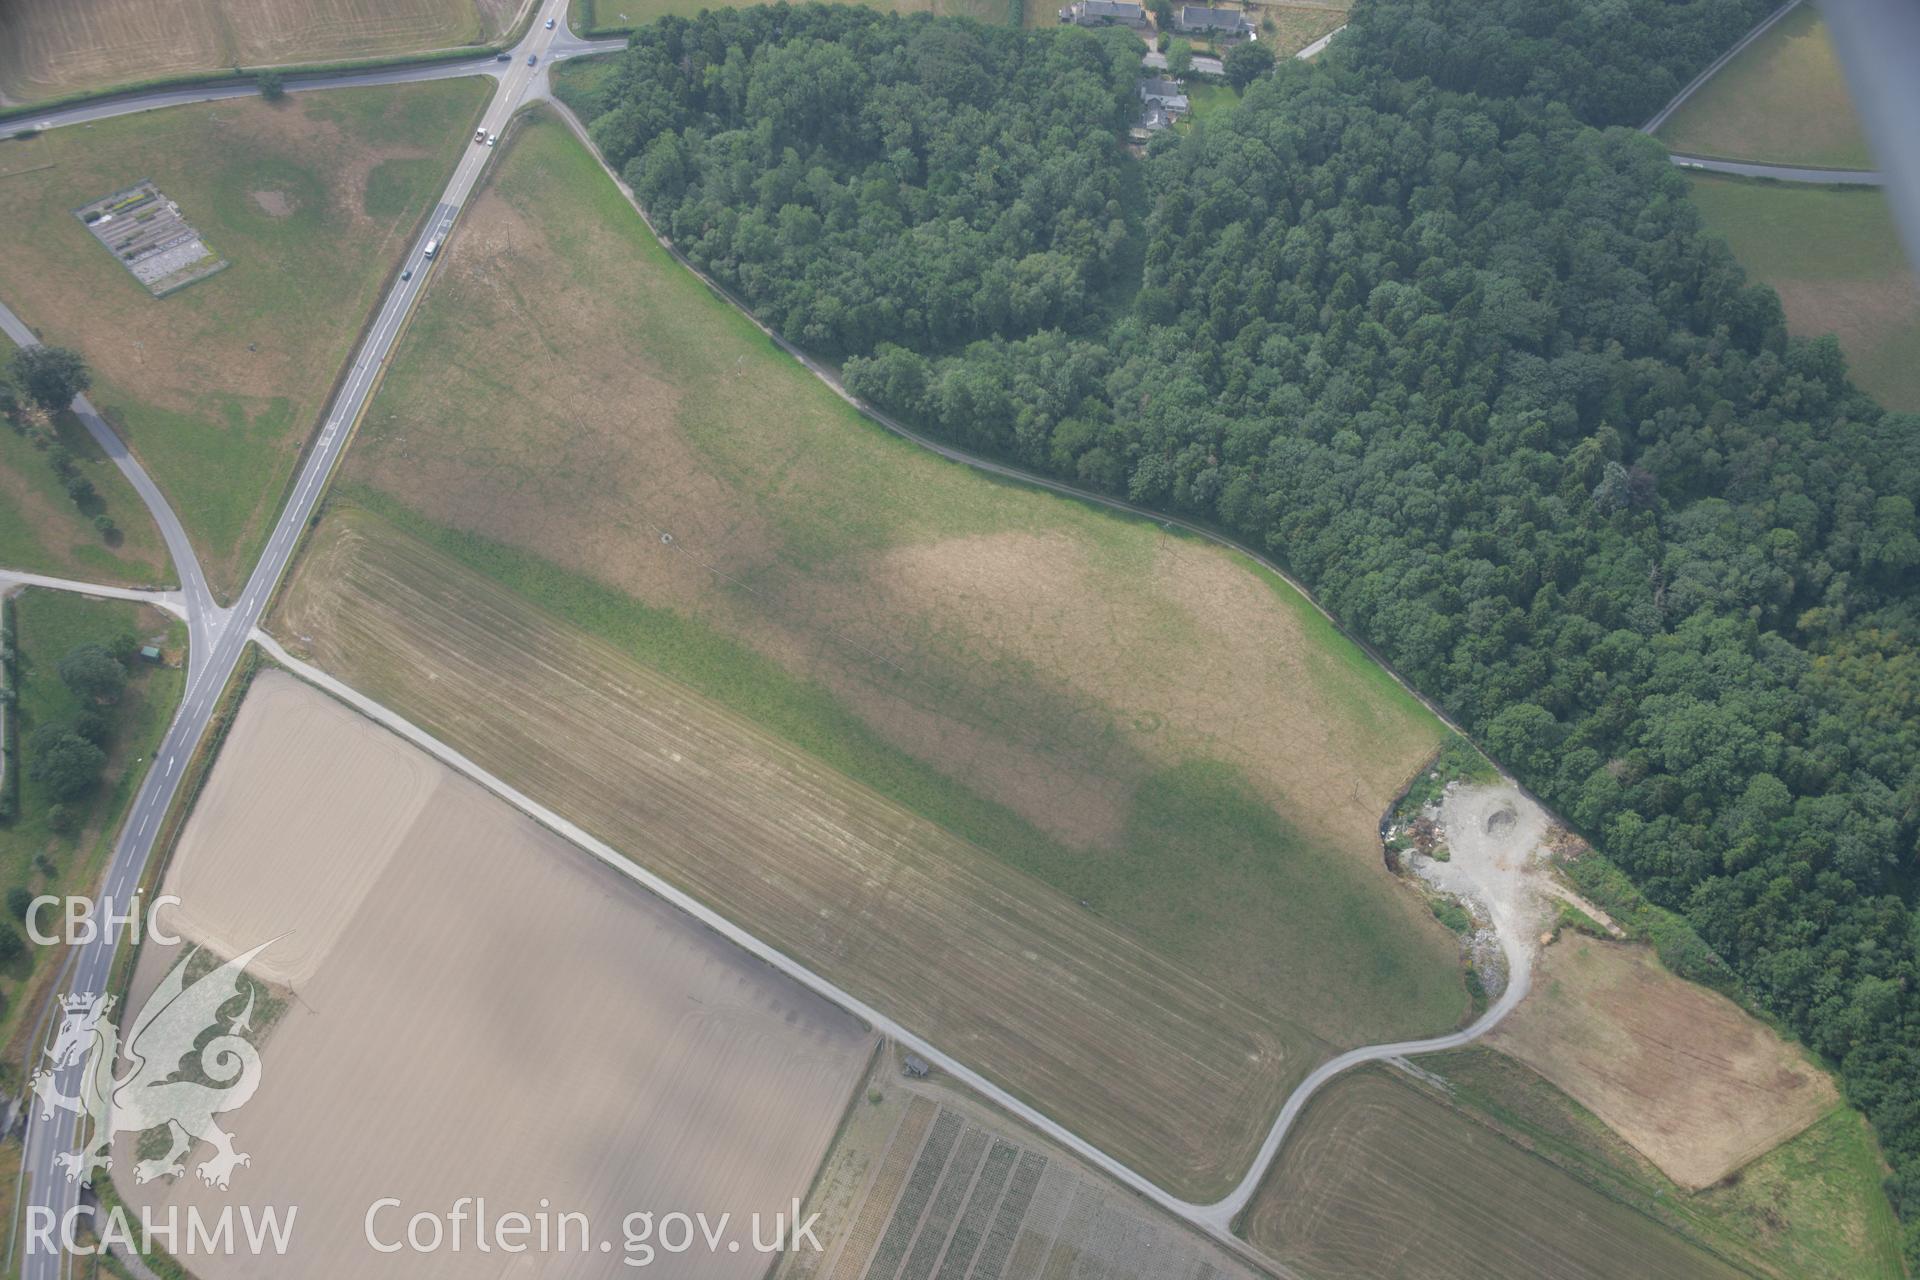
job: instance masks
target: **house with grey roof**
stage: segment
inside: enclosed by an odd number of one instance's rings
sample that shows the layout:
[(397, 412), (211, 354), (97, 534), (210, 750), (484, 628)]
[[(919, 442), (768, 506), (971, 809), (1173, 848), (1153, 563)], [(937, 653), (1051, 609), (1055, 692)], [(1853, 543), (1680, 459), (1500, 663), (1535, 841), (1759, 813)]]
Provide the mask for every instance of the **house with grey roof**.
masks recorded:
[(1149, 132), (1165, 130), (1177, 119), (1189, 113), (1190, 103), (1178, 81), (1159, 78), (1143, 78), (1138, 85), (1138, 93), (1143, 105), (1139, 127)]
[(1209, 35), (1227, 39), (1252, 38), (1255, 34), (1254, 25), (1242, 10), (1219, 8), (1189, 4), (1181, 7), (1176, 16), (1175, 28), (1184, 33)]
[(1144, 5), (1123, 0), (1078, 0), (1070, 6), (1057, 11), (1061, 23), (1084, 26), (1122, 25), (1142, 30), (1149, 26)]

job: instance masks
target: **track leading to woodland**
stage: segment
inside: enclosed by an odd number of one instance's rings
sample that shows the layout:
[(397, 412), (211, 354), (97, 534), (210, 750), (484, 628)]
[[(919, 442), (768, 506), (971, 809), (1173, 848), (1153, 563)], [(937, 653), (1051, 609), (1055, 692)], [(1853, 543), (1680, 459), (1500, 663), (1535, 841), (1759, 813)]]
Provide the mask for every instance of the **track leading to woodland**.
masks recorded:
[[(1468, 1027), (1438, 1037), (1358, 1047), (1328, 1060), (1302, 1081), (1286, 1099), (1248, 1171), (1229, 1194), (1209, 1205), (1182, 1200), (1039, 1113), (941, 1051), (882, 1018), (878, 1024), (917, 1048), (934, 1062), (1143, 1196), (1221, 1239), (1240, 1243), (1231, 1226), (1251, 1201), (1288, 1132), (1312, 1096), (1334, 1077), (1363, 1064), (1465, 1047), (1489, 1032), (1525, 997), (1530, 985), (1529, 940), (1501, 937), (1512, 979), (1498, 1000)], [(1240, 554), (1284, 580), (1443, 724), (1466, 736), (1446, 712), (1410, 684), (1375, 650), (1350, 632), (1299, 582), (1260, 552), (1205, 525), (1065, 483), (960, 449), (922, 434), (849, 392), (836, 373), (770, 328), (738, 298), (695, 266), (651, 223), (631, 189), (601, 158), (581, 120), (556, 98), (549, 103), (674, 259), (858, 412), (889, 431), (948, 460), (985, 472), (1182, 530)], [(880, 1016), (793, 961), (782, 958), (797, 979), (870, 1018)], [(473, 774), (471, 762), (455, 766)], [(754, 940), (756, 954), (765, 945)]]

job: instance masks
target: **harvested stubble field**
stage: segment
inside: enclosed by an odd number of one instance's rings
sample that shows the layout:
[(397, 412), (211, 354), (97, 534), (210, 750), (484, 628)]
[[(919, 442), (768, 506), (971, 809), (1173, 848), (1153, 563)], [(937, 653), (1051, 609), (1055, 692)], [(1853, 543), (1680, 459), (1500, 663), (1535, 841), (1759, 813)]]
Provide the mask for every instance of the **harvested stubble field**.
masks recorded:
[[(446, 1212), (458, 1196), (486, 1196), (490, 1215), (552, 1207), (587, 1213), (598, 1240), (620, 1240), (620, 1219), (640, 1206), (770, 1216), (804, 1194), (872, 1054), (873, 1036), (846, 1014), (776, 974), (401, 740), (284, 673), (257, 677), (175, 852), (163, 890), (183, 898), (184, 937), (224, 956), (284, 933), (256, 962), (259, 977), (292, 986), (284, 1013), (264, 1032), (260, 1091), (226, 1119), (253, 1163), (235, 1172), (231, 1197), (300, 1207), (294, 1250), (274, 1262), (275, 1277), (471, 1276), (479, 1263), (472, 1249), (378, 1255), (364, 1241), (363, 1222), (373, 1200), (392, 1195), (404, 1203), (379, 1223), (385, 1238), (400, 1239), (412, 1211)], [(115, 1162), (119, 1192), (134, 1205), (197, 1205), (215, 1215), (231, 1198), (193, 1175), (134, 1185), (130, 1139)], [(630, 1275), (616, 1251), (523, 1253), (511, 1275), (558, 1277)], [(768, 1259), (747, 1249), (700, 1256), (701, 1277), (760, 1277)], [(178, 954), (152, 945), (141, 954), (130, 1005), (136, 1008)], [(205, 1280), (249, 1274), (244, 1254), (194, 1257)]]
[(1808, 1128), (1710, 1188), (1693, 1192), (1675, 1183), (1592, 1114), (1526, 1065), (1494, 1049), (1476, 1047), (1417, 1058), (1419, 1070), (1444, 1082), (1445, 1094), (1428, 1093), (1435, 1105), (1453, 1107), (1604, 1194), (1755, 1275), (1785, 1280), (1898, 1280), (1906, 1274), (1900, 1262), (1899, 1227), (1882, 1185), (1886, 1172), (1862, 1115), (1841, 1104)]
[(1544, 951), (1528, 998), (1492, 1034), (1490, 1043), (1522, 1060), (1597, 1115), (1676, 1183), (1691, 1190), (1711, 1185), (1827, 1114), (1839, 1099), (1829, 1077), (1770, 1029), (1721, 996), (1669, 974), (1647, 949), (1570, 935)]
[(1693, 197), (1709, 227), (1726, 238), (1748, 273), (1778, 291), (1792, 335), (1814, 337), (1831, 333), (1837, 337), (1853, 380), (1890, 409), (1920, 412), (1920, 283), (1902, 248), (1883, 189), (1819, 187), (1692, 174)]
[(1300, 1028), (1164, 959), (1069, 899), (610, 646), (556, 622), (499, 586), (361, 513), (325, 523), (281, 609), (280, 630), (325, 667), (792, 956), (922, 1033), (1114, 1154), (1182, 1188), (1215, 1195), (1245, 1167), (1286, 1091), (1325, 1051)]
[(1251, 1280), (1253, 1273), (1241, 1260), (1163, 1212), (1146, 1204), (944, 1078), (906, 1079), (895, 1054), (881, 1054), (860, 1100), (850, 1111), (804, 1208), (821, 1215), (823, 1249), (787, 1255), (773, 1273), (773, 1280), (946, 1280), (1072, 1280)]
[(1874, 163), (1848, 93), (1845, 77), (1818, 9), (1808, 2), (1789, 14), (1712, 78), (1671, 117), (1658, 135), (1675, 152), (1731, 159), (1834, 168), (1872, 168)]
[(1596, 1190), (1439, 1101), (1392, 1068), (1369, 1066), (1337, 1079), (1312, 1100), (1281, 1151), (1248, 1213), (1246, 1236), (1275, 1258), (1321, 1280), (1418, 1277), (1422, 1280), (1642, 1280), (1646, 1277), (1730, 1280), (1744, 1273), (1685, 1242), (1654, 1220)]
[(0, 8), (0, 102), (23, 103), (157, 78), (230, 69), (427, 51), (483, 42), (500, 33), (518, 9), (515, 0), (92, 0), (11, 0)]
[[(9, 165), (51, 165), (23, 180), (0, 181), (0, 296), (48, 342), (79, 349), (96, 372), (91, 399), (143, 461), (184, 521), (216, 591), (231, 591), (254, 555), (337, 373), (415, 225), (453, 164), (486, 91), (481, 79), (295, 95), (276, 105), (253, 99), (178, 107), (54, 131), (6, 146)], [(154, 180), (231, 266), (158, 302), (73, 215), (73, 209), (142, 178)], [(115, 505), (130, 529), (137, 512)]]
[[(1323, 1048), (1445, 1029), (1467, 1008), (1453, 940), (1380, 866), (1377, 815), (1439, 738), (1439, 725), (1287, 586), (1213, 547), (948, 464), (869, 425), (674, 264), (577, 141), (538, 116), (524, 126), (452, 241), (349, 458), (343, 495), (543, 610), (680, 682), (943, 832), (944, 847), (984, 850), (1054, 900), (1289, 1032), (1259, 1060), (1273, 1075), (1237, 1086), (1262, 1104)], [(379, 679), (402, 710), (418, 704), (416, 658), (386, 673), (343, 634), (348, 610), (325, 604), (282, 620), (358, 684)], [(1216, 1144), (1196, 1128), (1172, 1147), (1168, 1173), (1195, 1194), (1227, 1185), (1264, 1111), (1239, 1110), (1240, 1134)], [(569, 739), (575, 726), (541, 713), (504, 723), (513, 736)], [(1115, 1127), (1144, 1152), (1160, 1118)], [(377, 566), (388, 542), (362, 523), (363, 558)], [(301, 590), (319, 600), (329, 567), (305, 566)], [(480, 680), (483, 690), (524, 678), (511, 664)], [(391, 652), (449, 648), (426, 633)], [(524, 785), (525, 750), (500, 771)], [(648, 849), (602, 831), (614, 845), (646, 860)], [(713, 900), (736, 918), (751, 903)]]

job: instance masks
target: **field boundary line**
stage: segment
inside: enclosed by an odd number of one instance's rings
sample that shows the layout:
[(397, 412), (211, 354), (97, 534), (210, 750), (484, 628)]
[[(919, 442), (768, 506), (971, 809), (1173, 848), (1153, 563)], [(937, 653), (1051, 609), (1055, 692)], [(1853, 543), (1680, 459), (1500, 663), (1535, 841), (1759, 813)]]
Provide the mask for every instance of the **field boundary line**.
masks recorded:
[(1219, 1207), (1185, 1202), (918, 1035), (640, 864), (479, 765), (464, 753), (320, 668), (293, 656), (271, 634), (256, 626), (250, 639), (288, 672), (326, 692), (478, 784), (526, 815), (762, 962), (867, 1023), (871, 1028), (923, 1057), (1081, 1159), (1162, 1208), (1237, 1249), (1245, 1244), (1234, 1234)]
[(1788, 165), (1670, 152), (1669, 159), (1674, 166), (1696, 172), (1707, 172), (1759, 181), (1770, 181), (1798, 185), (1840, 187), (1880, 187), (1885, 185), (1885, 176), (1879, 170), (1859, 170), (1803, 165)]
[(139, 80), (95, 90), (85, 90), (30, 103), (17, 103), (0, 108), (0, 123), (82, 107), (109, 106), (120, 100), (134, 100), (154, 93), (198, 89), (254, 89), (261, 74), (274, 71), (284, 77), (286, 91), (307, 90), (312, 80), (359, 74), (433, 68), (449, 62), (490, 60), (512, 46), (496, 42), (333, 62), (289, 63), (201, 72), (185, 72), (178, 75)]
[(1697, 75), (1651, 118), (1639, 130), (1650, 136), (1656, 133), (1681, 106), (1737, 56), (1782, 20), (1800, 4), (1801, 0), (1788, 0), (1774, 11)]

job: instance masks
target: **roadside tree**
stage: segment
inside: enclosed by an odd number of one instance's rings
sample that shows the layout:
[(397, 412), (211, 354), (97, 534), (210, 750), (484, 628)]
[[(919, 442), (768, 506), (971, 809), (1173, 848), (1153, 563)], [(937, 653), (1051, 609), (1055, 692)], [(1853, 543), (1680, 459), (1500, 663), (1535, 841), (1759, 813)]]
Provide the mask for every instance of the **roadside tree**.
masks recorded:
[(10, 365), (12, 377), (30, 401), (49, 413), (67, 409), (77, 397), (91, 385), (91, 374), (82, 357), (76, 352), (65, 348), (38, 345), (21, 348), (15, 352)]
[(1235, 90), (1243, 92), (1255, 79), (1271, 71), (1275, 63), (1275, 57), (1269, 46), (1251, 41), (1247, 41), (1236, 45), (1228, 51), (1223, 61), (1225, 76)]
[(28, 742), (28, 775), (35, 781), (44, 783), (57, 801), (71, 801), (86, 793), (97, 781), (106, 759), (105, 754), (96, 746), (66, 727), (49, 725), (36, 730)]

